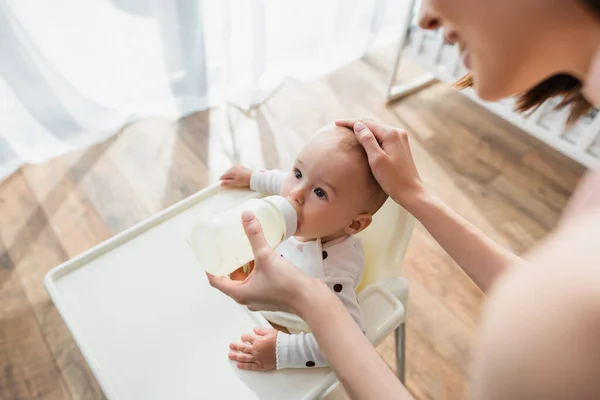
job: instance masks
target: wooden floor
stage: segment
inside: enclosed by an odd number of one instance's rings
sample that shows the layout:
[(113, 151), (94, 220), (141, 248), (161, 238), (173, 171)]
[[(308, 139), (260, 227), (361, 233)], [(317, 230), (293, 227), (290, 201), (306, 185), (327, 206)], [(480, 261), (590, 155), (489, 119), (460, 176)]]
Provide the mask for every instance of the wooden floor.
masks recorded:
[[(288, 168), (303, 142), (320, 127), (339, 117), (370, 117), (407, 129), (412, 135), (412, 148), (423, 179), (444, 201), (496, 239), (520, 253), (528, 249), (552, 228), (584, 169), (440, 84), (387, 108), (382, 97), (392, 55), (384, 51), (354, 63), (323, 78), (306, 83), (290, 80), (262, 107), (248, 115), (226, 105), (176, 121), (155, 118), (132, 123), (107, 142), (41, 165), (25, 167), (0, 185), (0, 399), (95, 399), (104, 397), (42, 285), (44, 274), (53, 267), (213, 182), (233, 161), (257, 168)], [(469, 356), (484, 297), (419, 225), (408, 251), (404, 272), (411, 284), (408, 336), (408, 387), (417, 399), (463, 399), (467, 397)], [(393, 341), (390, 337), (379, 349), (390, 364), (393, 358)], [(416, 72), (404, 66), (400, 75), (406, 79)]]

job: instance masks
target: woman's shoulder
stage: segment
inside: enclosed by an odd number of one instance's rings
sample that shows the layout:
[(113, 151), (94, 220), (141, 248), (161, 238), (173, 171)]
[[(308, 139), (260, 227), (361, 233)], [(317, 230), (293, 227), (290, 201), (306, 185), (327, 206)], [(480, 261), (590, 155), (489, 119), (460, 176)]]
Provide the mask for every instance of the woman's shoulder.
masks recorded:
[(580, 284), (586, 287), (595, 284), (594, 290), (600, 297), (600, 172), (589, 172), (582, 180), (555, 231), (531, 253), (530, 260), (535, 264), (548, 269), (549, 274), (566, 275), (564, 283)]
[[(492, 393), (500, 393), (502, 398), (596, 398), (589, 395), (600, 391), (600, 382), (597, 378), (600, 374), (600, 208), (590, 204), (563, 224), (526, 257), (530, 265), (512, 268), (495, 285), (490, 294), (482, 324), (481, 338), (476, 357), (475, 391), (480, 398), (490, 397)], [(490, 377), (504, 376), (501, 385), (491, 384)], [(518, 388), (518, 392), (509, 392), (511, 388)], [(548, 378), (560, 376), (559, 380)]]
[[(572, 208), (570, 213), (547, 238), (528, 254), (527, 259), (534, 267), (540, 267), (539, 271), (531, 272), (547, 275), (560, 279), (548, 282), (558, 286), (563, 285), (570, 285), (583, 286), (574, 293), (586, 293), (585, 287), (592, 289), (590, 285), (594, 285), (593, 292), (597, 293), (600, 307), (600, 186), (597, 186), (597, 192), (584, 191), (577, 205)], [(596, 179), (596, 184), (600, 184), (600, 179)], [(593, 187), (588, 185), (587, 190)], [(599, 174), (594, 178), (600, 178)]]
[(526, 257), (534, 267), (542, 268), (538, 273), (561, 279), (551, 280), (548, 284), (565, 286), (561, 292), (572, 290), (576, 297), (589, 292), (585, 289), (591, 289), (598, 294), (595, 298), (600, 308), (600, 172), (589, 172), (582, 180), (556, 229)]

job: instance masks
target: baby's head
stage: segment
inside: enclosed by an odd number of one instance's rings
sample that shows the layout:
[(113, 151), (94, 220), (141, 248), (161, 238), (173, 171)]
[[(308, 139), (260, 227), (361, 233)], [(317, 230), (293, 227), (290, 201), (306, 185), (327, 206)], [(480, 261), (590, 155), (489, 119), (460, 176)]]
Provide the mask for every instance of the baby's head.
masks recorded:
[(298, 212), (298, 229), (295, 235), (310, 239), (320, 238), (324, 241), (331, 240), (346, 234), (356, 234), (368, 227), (372, 220), (372, 216), (381, 208), (388, 196), (381, 188), (372, 174), (365, 151), (356, 138), (353, 130), (333, 125), (327, 125), (310, 138), (296, 159), (294, 165), (283, 186), (281, 195), (287, 198), (295, 207)]

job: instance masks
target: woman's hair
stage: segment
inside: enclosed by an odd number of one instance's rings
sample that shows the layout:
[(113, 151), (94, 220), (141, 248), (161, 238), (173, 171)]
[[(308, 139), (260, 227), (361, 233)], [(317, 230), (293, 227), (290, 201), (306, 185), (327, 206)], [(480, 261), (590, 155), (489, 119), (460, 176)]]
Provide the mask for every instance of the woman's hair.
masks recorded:
[[(561, 101), (554, 107), (558, 110), (569, 107), (570, 111), (567, 123), (572, 124), (585, 115), (594, 107), (582, 94), (582, 82), (578, 79), (567, 74), (558, 74), (547, 79), (526, 92), (518, 96), (515, 106), (516, 111), (521, 112), (533, 111), (543, 104), (548, 99), (558, 96), (562, 97)], [(452, 85), (457, 88), (462, 89), (472, 86), (473, 82), (472, 74), (468, 73)], [(593, 12), (600, 18), (600, 0), (579, 0)]]

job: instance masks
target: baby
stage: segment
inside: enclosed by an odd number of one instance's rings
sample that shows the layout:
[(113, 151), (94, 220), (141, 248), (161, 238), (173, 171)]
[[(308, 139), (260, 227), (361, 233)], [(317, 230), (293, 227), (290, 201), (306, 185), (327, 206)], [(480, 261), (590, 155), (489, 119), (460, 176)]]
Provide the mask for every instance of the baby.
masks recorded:
[[(278, 194), (288, 199), (296, 209), (298, 216), (298, 226), (295, 235), (280, 244), (275, 251), (308, 275), (323, 280), (338, 296), (358, 325), (363, 326), (356, 291), (362, 278), (364, 267), (364, 254), (360, 240), (355, 235), (369, 226), (373, 216), (386, 201), (387, 196), (372, 175), (365, 152), (352, 131), (346, 128), (330, 125), (319, 130), (304, 146), (289, 173), (273, 170), (254, 172), (244, 167), (236, 166), (227, 171), (221, 178), (221, 185), (228, 187), (249, 187), (255, 191), (267, 194)], [(252, 333), (241, 336), (242, 343), (231, 344), (229, 358), (237, 362), (239, 368), (263, 371), (273, 369), (319, 367), (328, 365), (307, 325), (296, 315), (283, 312), (263, 312), (264, 317), (275, 327), (287, 329), (257, 329)], [(239, 279), (232, 274), (232, 279)]]

